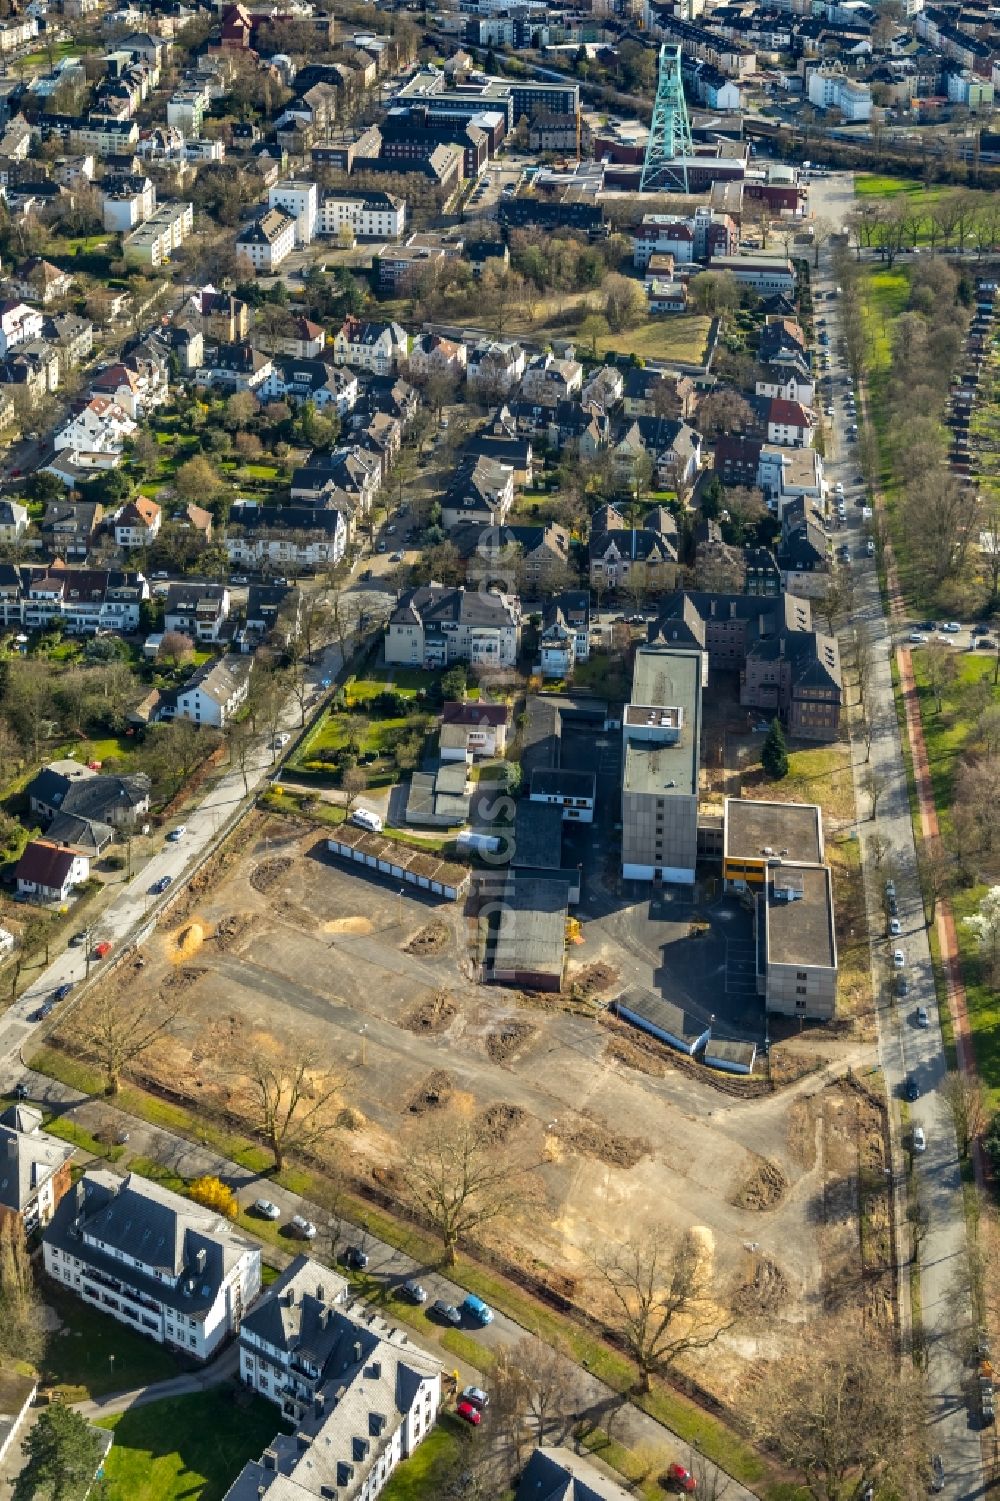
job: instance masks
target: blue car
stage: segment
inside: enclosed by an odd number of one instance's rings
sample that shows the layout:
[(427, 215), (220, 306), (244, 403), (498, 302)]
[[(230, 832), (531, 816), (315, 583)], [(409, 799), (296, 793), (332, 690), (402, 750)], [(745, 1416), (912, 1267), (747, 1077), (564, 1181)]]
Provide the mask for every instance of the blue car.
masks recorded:
[(491, 1307), (475, 1295), (468, 1294), (461, 1307), (461, 1312), (475, 1322), (482, 1326), (490, 1324), (494, 1318), (494, 1312)]
[(73, 982), (66, 982), (55, 989), (53, 995), (53, 999), (57, 1001), (62, 1001), (73, 991)]
[(164, 875), (152, 884), (150, 890), (151, 894), (162, 894), (169, 886), (172, 882), (172, 877), (168, 875)]

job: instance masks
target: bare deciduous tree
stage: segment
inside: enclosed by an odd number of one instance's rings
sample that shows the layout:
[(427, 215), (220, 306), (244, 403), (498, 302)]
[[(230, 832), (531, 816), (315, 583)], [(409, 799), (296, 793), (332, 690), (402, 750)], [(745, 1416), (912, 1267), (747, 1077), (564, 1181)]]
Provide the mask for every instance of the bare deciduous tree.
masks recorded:
[(146, 993), (140, 994), (130, 989), (126, 994), (116, 992), (103, 984), (73, 1017), (72, 1030), (87, 1053), (96, 1060), (105, 1077), (105, 1091), (109, 1096), (118, 1093), (122, 1077), (173, 1025), (183, 1008), (180, 1002), (164, 1005)]
[(264, 1140), (274, 1159), (274, 1170), (280, 1171), (289, 1152), (313, 1151), (329, 1139), (336, 1128), (335, 1106), (343, 1081), (326, 1067), (324, 1055), (310, 1045), (292, 1038), (274, 1046), (255, 1036), (236, 1034), (222, 1052), (225, 1064), (240, 1076), (240, 1103), (253, 1129)]
[(401, 1167), (403, 1180), (411, 1199), (443, 1242), (445, 1263), (454, 1265), (459, 1240), (484, 1226), (509, 1214), (513, 1209), (530, 1202), (533, 1185), (530, 1164), (515, 1153), (498, 1154), (471, 1122), (457, 1120), (442, 1122), (435, 1120), (405, 1142)]
[(941, 1092), (952, 1111), (961, 1155), (967, 1158), (972, 1143), (982, 1130), (986, 1120), (986, 1111), (981, 1083), (976, 1076), (960, 1070), (949, 1072), (942, 1081)]
[(684, 1352), (709, 1346), (734, 1324), (736, 1318), (721, 1307), (713, 1293), (702, 1245), (692, 1233), (674, 1238), (665, 1228), (658, 1228), (642, 1239), (632, 1239), (592, 1258), (612, 1296), (613, 1320), (625, 1346), (639, 1368), (639, 1391), (648, 1391), (652, 1375), (668, 1368)]

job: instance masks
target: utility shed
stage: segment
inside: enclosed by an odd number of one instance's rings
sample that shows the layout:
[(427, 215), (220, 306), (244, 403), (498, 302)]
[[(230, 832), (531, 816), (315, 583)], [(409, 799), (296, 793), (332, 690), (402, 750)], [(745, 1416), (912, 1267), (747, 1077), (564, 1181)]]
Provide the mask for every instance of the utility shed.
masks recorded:
[(707, 1044), (710, 1038), (709, 1024), (696, 1014), (646, 990), (637, 987), (621, 993), (612, 1004), (617, 1015), (681, 1052), (693, 1056)]
[(546, 991), (561, 991), (566, 959), (566, 923), (568, 915), (568, 895), (565, 883), (510, 871), (504, 884), (491, 976), (496, 983), (519, 985)]

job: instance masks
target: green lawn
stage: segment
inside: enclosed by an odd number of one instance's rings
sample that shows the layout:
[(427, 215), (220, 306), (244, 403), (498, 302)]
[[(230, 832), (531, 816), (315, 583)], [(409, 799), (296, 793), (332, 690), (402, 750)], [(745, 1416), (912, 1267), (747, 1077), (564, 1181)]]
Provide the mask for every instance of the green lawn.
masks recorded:
[(927, 189), (923, 183), (917, 179), (870, 173), (856, 173), (854, 179), (856, 196), (883, 198), (904, 194), (913, 196), (926, 194), (932, 199), (940, 196), (942, 189)]
[(114, 1431), (114, 1441), (105, 1465), (107, 1501), (219, 1501), (248, 1460), (257, 1459), (282, 1427), (279, 1408), (230, 1384), (194, 1395), (162, 1400), (101, 1421), (99, 1425)]
[(389, 688), (402, 697), (414, 698), (419, 690), (430, 691), (440, 676), (431, 670), (398, 666), (372, 669), (365, 677), (350, 680), (346, 686), (347, 702), (355, 703), (375, 697)]
[(70, 741), (57, 748), (50, 759), (73, 758), (84, 764), (90, 761), (103, 761), (118, 757), (127, 757), (134, 751), (135, 741), (124, 736), (110, 736), (102, 738)]
[(385, 1501), (432, 1501), (452, 1474), (463, 1445), (473, 1441), (474, 1436), (458, 1429), (458, 1420), (443, 1414), (436, 1427), (418, 1448), (412, 1457), (399, 1465), (381, 1494)]
[(135, 1388), (174, 1377), (183, 1369), (174, 1355), (166, 1348), (136, 1334), (119, 1322), (60, 1290), (56, 1284), (45, 1282), (44, 1301), (55, 1311), (61, 1326), (48, 1342), (40, 1367), (42, 1384), (60, 1389), (72, 1400), (98, 1396), (108, 1392)]
[(959, 758), (964, 749), (973, 726), (966, 698), (983, 678), (987, 679), (993, 703), (1000, 703), (1000, 687), (993, 685), (994, 663), (992, 656), (969, 653), (958, 654), (958, 676), (954, 685), (942, 694), (942, 708), (940, 714), (936, 712), (936, 700), (928, 681), (926, 651), (918, 649), (911, 653), (935, 802), (942, 831), (946, 834), (950, 828), (955, 775)]
[(611, 334), (599, 342), (621, 353), (634, 354), (644, 359), (678, 360), (685, 363), (698, 364), (702, 362), (711, 319), (705, 315), (686, 314), (648, 320), (638, 327), (618, 335)]
[(986, 967), (981, 961), (975, 936), (964, 926), (963, 919), (975, 912), (987, 888), (981, 885), (955, 894), (951, 901), (958, 940), (977, 1070), (984, 1087), (986, 1112), (989, 1117), (1000, 1108), (1000, 997), (990, 984)]

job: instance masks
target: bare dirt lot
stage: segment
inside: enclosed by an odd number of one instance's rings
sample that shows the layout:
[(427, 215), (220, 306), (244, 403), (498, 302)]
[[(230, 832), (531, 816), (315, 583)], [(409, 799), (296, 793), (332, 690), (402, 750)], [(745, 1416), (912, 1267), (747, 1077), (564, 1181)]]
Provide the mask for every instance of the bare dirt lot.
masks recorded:
[[(854, 1096), (815, 1073), (765, 1097), (747, 1101), (714, 1088), (645, 1039), (641, 1047), (581, 1005), (476, 984), (469, 978), (467, 921), (459, 905), (435, 904), (347, 868), (328, 857), (322, 832), (291, 819), (262, 815), (244, 826), (197, 891), (185, 895), (144, 947), (145, 968), (124, 965), (107, 981), (124, 993), (183, 994), (186, 1011), (172, 1034), (144, 1059), (142, 1073), (211, 1103), (219, 1033), (235, 1022), (276, 1038), (307, 1038), (343, 1079), (343, 1104), (352, 1108), (358, 1128), (337, 1140), (359, 1177), (392, 1162), (399, 1135), (432, 1112), (460, 1111), (501, 1147), (515, 1143), (539, 1162), (547, 1206), (504, 1235), (504, 1251), (524, 1263), (579, 1277), (589, 1266), (588, 1253), (625, 1233), (668, 1233), (697, 1226), (725, 1284), (757, 1284), (767, 1294), (771, 1318), (698, 1357), (725, 1384), (746, 1358), (779, 1356), (784, 1335), (821, 1312), (834, 1275), (853, 1261), (862, 1270), (857, 1211), (859, 1140), (874, 1128)], [(583, 945), (573, 956), (581, 967), (598, 959)]]

